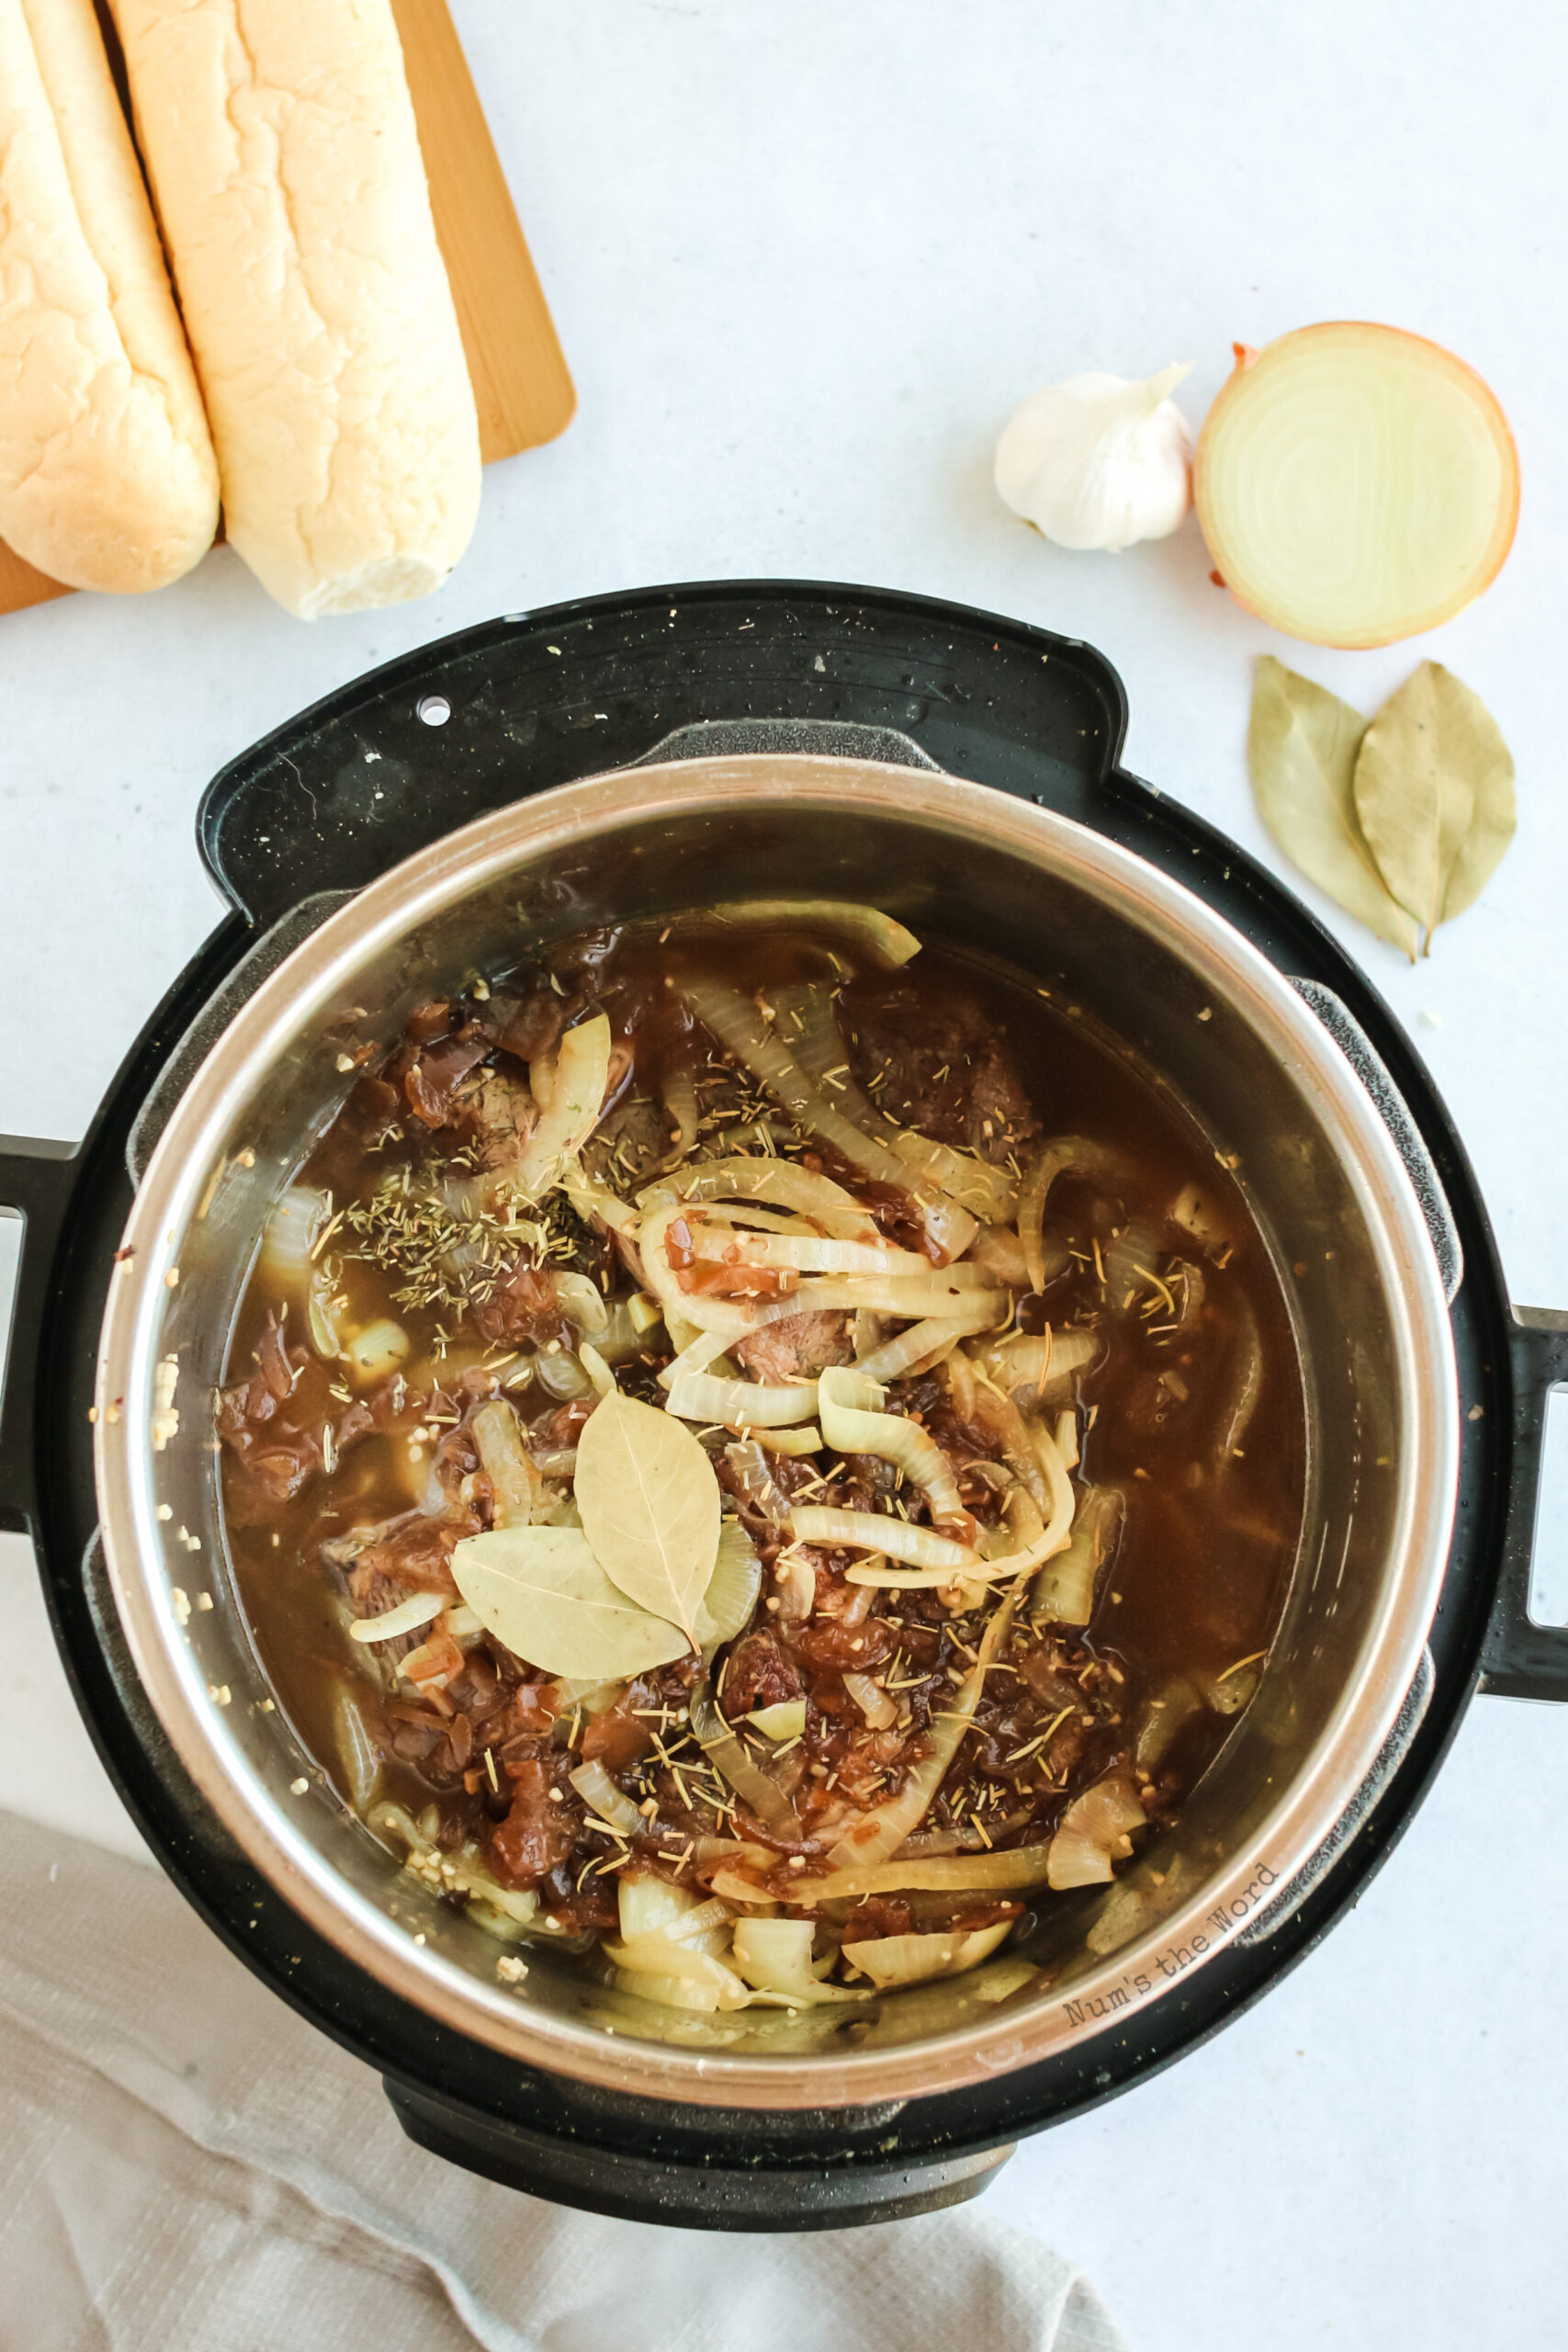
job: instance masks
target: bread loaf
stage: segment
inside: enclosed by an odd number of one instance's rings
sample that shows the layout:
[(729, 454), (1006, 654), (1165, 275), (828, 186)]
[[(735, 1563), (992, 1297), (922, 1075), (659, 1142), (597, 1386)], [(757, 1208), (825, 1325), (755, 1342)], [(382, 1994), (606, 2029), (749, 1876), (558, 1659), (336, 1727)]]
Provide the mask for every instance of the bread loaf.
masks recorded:
[(428, 189), (389, 0), (111, 0), (125, 54), (138, 135), (162, 223), (218, 451), (228, 539), (277, 600), (302, 618), (400, 602), (436, 588), (465, 548), (477, 514), (480, 466), (476, 413), (449, 286), (433, 227)]
[(148, 199), (90, 0), (0, 0), (0, 535), (28, 562), (72, 587), (123, 591), (155, 589), (190, 569), (212, 540), (218, 514), (218, 469)]

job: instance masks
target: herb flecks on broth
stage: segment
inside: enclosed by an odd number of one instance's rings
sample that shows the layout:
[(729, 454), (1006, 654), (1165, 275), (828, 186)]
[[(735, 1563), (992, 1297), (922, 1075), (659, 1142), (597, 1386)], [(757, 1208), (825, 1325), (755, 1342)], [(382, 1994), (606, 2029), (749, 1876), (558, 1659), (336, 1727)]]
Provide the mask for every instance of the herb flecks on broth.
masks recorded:
[(363, 1059), (343, 1110), (269, 1223), (218, 1405), (230, 1532), (244, 1600), (279, 1695), (358, 1815), (423, 1879), (501, 1939), (565, 1939), (621, 1988), (687, 2011), (840, 2003), (976, 1965), (1043, 1902), (1111, 1881), (1154, 1825), (1167, 1825), (1258, 1684), (1301, 1516), (1301, 1399), (1285, 1306), (1235, 1182), (1168, 1102), (1084, 1021), (1023, 984), (944, 957), (883, 917), (766, 906), (579, 939), (411, 1015), (403, 1036)]

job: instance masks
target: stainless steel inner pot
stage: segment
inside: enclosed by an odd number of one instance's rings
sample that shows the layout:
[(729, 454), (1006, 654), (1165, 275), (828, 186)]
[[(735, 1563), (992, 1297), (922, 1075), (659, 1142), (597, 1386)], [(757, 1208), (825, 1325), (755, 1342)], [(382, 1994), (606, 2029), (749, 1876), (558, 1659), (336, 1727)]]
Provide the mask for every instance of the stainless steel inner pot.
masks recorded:
[[(560, 2076), (652, 2098), (740, 2109), (859, 2107), (979, 2083), (1103, 2031), (1189, 1977), (1309, 1867), (1371, 1771), (1417, 1679), (1450, 1540), (1459, 1453), (1456, 1379), (1442, 1278), (1416, 1190), (1369, 1091), (1316, 1013), (1235, 928), (1147, 864), (1062, 817), (941, 774), (830, 757), (679, 760), (593, 777), (498, 811), (410, 859), (327, 917), (244, 1003), (175, 1107), (139, 1188), (105, 1317), (97, 1374), (96, 1474), (107, 1562), (138, 1672), (184, 1765), (254, 1867), (350, 1961), (459, 2033)], [(863, 2016), (689, 2018), (614, 1993), (541, 1949), (515, 1990), (496, 1982), (496, 1943), (433, 1898), (356, 1825), (270, 1702), (226, 1566), (211, 1406), (233, 1317), (266, 1212), (343, 1097), (337, 1057), (345, 1038), (394, 1035), (412, 1003), (586, 926), (789, 892), (874, 900), (934, 938), (1000, 958), (1085, 1006), (1175, 1092), (1237, 1171), (1292, 1298), (1309, 1410), (1309, 1505), (1283, 1619), (1260, 1689), (1183, 1811), (1114, 1888), (1046, 1899), (1028, 1951), (1043, 1973), (1021, 1989), (1008, 1953), (970, 1976), (883, 1997)]]

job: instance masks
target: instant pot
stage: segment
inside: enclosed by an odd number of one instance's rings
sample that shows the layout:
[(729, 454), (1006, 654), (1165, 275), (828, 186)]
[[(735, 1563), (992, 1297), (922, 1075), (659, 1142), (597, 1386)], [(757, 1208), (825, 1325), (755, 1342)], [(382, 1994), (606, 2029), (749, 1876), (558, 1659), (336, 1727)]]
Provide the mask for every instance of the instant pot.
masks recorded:
[[(1086, 645), (985, 615), (883, 591), (723, 582), (643, 592), (508, 617), (401, 660), (328, 698), (222, 771), (201, 803), (200, 850), (229, 911), (135, 1045), (83, 1146), (0, 1142), (0, 1202), (27, 1219), (0, 1430), (0, 1523), (33, 1533), (58, 1641), (84, 1717), (130, 1812), (173, 1879), (234, 1952), (312, 2022), (381, 2072), (400, 2123), (423, 2146), (498, 2180), (607, 2213), (716, 2228), (799, 2229), (897, 2217), (975, 2194), (1021, 2136), (1107, 2098), (1203, 2040), (1292, 1966), (1355, 1898), (1423, 1797), (1472, 1691), (1568, 1698), (1568, 1630), (1535, 1625), (1527, 1606), (1546, 1395), (1568, 1376), (1568, 1315), (1509, 1308), (1484, 1208), (1459, 1139), (1416, 1055), (1363, 974), (1293, 898), (1233, 843), (1118, 765), (1127, 711), (1116, 673)], [(1193, 1113), (1246, 1189), (1292, 1308), (1310, 1410), (1307, 1521), (1280, 1630), (1258, 1690), (1183, 1809), (1117, 1883), (1043, 1902), (1021, 1947), (972, 1974), (824, 2014), (693, 2019), (618, 1994), (540, 1950), (521, 1985), (497, 1983), (493, 1943), (403, 1873), (350, 1817), (269, 1695), (225, 1570), (210, 1399), (260, 1223), (341, 1097), (344, 1041), (395, 1033), (409, 1004), (588, 925), (724, 899), (791, 895), (871, 899), (947, 944), (1001, 956), (1081, 1007)]]

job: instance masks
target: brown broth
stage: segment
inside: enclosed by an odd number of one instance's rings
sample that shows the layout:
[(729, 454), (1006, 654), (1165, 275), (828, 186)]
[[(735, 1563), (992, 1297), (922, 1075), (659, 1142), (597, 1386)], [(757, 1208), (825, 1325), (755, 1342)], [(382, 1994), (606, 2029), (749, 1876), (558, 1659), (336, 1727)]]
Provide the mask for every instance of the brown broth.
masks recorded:
[[(1122, 1677), (1116, 1721), (1129, 1740), (1146, 1699), (1175, 1676), (1214, 1679), (1268, 1649), (1296, 1549), (1304, 1501), (1304, 1404), (1288, 1308), (1271, 1259), (1233, 1177), (1179, 1103), (1091, 1020), (1031, 985), (929, 946), (904, 973), (856, 970), (840, 1000), (854, 1076), (867, 1085), (878, 1076), (869, 1037), (888, 1027), (906, 1037), (935, 1011), (966, 999), (1012, 1061), (1043, 1134), (1080, 1134), (1122, 1150), (1131, 1168), (1113, 1207), (1085, 1182), (1065, 1178), (1051, 1196), (1047, 1227), (1076, 1253), (1040, 1300), (1024, 1302), (1024, 1329), (1090, 1319), (1110, 1335), (1105, 1361), (1077, 1382), (1083, 1458), (1077, 1478), (1121, 1485), (1127, 1498), (1124, 1533), (1080, 1646)], [(409, 1459), (407, 1415), (393, 1430), (364, 1440), (335, 1472), (260, 1519), (252, 1518), (229, 1464), (229, 1538), (240, 1598), (271, 1684), (307, 1747), (347, 1794), (333, 1730), (335, 1690), (364, 1661), (345, 1634), (343, 1585), (320, 1561), (320, 1546), (364, 1520), (383, 1520), (417, 1503), (429, 1464)], [(711, 1049), (670, 979), (697, 968), (750, 993), (824, 974), (823, 940), (805, 932), (722, 935), (702, 925), (662, 940), (650, 930), (568, 944), (552, 958), (569, 999), (586, 992), (634, 1057), (628, 1094), (658, 1100), (674, 1069), (705, 1065)], [(373, 1263), (344, 1260), (341, 1284), (352, 1325), (390, 1314), (412, 1337), (406, 1380), (420, 1393), (483, 1352), (448, 1309), (389, 1305), (388, 1276)], [(1201, 1273), (1204, 1302), (1190, 1331), (1106, 1298), (1102, 1272), (1117, 1228), (1148, 1219), (1162, 1263), (1185, 1257)], [(337, 1207), (368, 1193), (425, 1146), (395, 1141), (370, 1154), (350, 1114), (326, 1134), (298, 1180), (331, 1191)], [(246, 1379), (279, 1293), (260, 1264), (245, 1290), (230, 1351), (231, 1381)], [(1233, 1246), (1216, 1260), (1164, 1225), (1169, 1203), (1194, 1182), (1211, 1197)], [(1170, 1752), (1178, 1794), (1191, 1785), (1232, 1727), (1227, 1716), (1204, 1711)], [(1216, 1436), (1234, 1401), (1251, 1332), (1257, 1337), (1262, 1383), (1239, 1445), (1215, 1463)], [(296, 1420), (341, 1411), (335, 1370), (310, 1360), (288, 1407)], [(418, 1812), (433, 1792), (415, 1766), (385, 1751), (382, 1792)], [(536, 1417), (553, 1402), (534, 1385), (521, 1405)], [(896, 1091), (879, 1096), (896, 1118), (904, 1109)], [(762, 1091), (749, 1080), (738, 1092), (758, 1107)], [(299, 1302), (285, 1330), (299, 1337)]]

